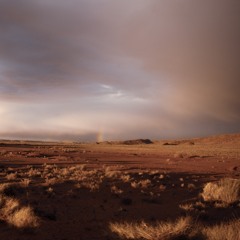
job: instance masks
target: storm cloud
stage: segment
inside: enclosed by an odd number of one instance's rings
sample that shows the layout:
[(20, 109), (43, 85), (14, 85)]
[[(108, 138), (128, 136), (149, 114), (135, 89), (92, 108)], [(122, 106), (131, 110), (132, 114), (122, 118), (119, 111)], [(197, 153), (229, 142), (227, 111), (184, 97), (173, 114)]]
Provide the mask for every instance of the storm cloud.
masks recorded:
[(0, 138), (58, 139), (69, 140), (94, 140), (94, 136), (101, 133), (104, 139), (120, 139), (144, 137), (153, 138), (183, 137), (202, 136), (210, 134), (240, 132), (240, 99), (239, 95), (240, 83), (240, 23), (240, 2), (235, 0), (190, 1), (134, 0), (71, 0), (67, 1), (59, 0), (0, 0)]

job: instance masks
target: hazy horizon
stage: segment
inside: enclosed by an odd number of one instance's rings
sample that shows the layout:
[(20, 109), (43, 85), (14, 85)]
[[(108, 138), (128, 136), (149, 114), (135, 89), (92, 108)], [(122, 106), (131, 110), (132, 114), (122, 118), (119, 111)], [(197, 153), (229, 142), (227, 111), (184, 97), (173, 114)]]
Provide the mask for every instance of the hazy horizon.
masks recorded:
[(71, 0), (67, 1), (59, 0), (0, 0), (0, 139), (63, 140), (83, 141), (132, 139), (143, 138), (157, 139), (198, 137), (240, 132), (240, 99), (239, 95), (240, 83), (240, 2), (235, 0), (213, 0), (209, 1), (173, 0), (166, 1), (160, 0)]

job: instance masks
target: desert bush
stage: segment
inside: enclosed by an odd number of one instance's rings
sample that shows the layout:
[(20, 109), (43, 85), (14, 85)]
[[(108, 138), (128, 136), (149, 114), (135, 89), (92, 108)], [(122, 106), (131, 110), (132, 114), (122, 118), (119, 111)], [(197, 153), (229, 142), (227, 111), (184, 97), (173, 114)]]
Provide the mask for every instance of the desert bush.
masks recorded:
[(55, 167), (56, 167), (55, 163), (54, 165), (44, 163), (43, 166), (45, 169), (49, 169), (49, 170), (54, 168)]
[(79, 164), (75, 166), (75, 169), (83, 171), (87, 170), (86, 169), (86, 164)]
[(34, 228), (39, 226), (39, 219), (34, 213), (31, 207), (27, 206), (29, 207), (23, 207), (18, 210), (17, 209), (14, 213), (7, 217), (7, 222), (12, 225), (18, 228)]
[(10, 184), (8, 183), (2, 183), (4, 184), (0, 184), (0, 194), (4, 194), (4, 192), (6, 189)]
[(12, 180), (16, 180), (17, 178), (17, 174), (15, 173), (11, 173), (7, 175), (6, 174), (6, 179), (10, 181)]
[(239, 219), (229, 222), (211, 226), (206, 226), (197, 222), (192, 220), (192, 218), (188, 217), (183, 217), (174, 222), (159, 222), (153, 225), (148, 224), (144, 222), (138, 223), (110, 223), (109, 227), (111, 231), (116, 234), (123, 239), (131, 239), (160, 240), (187, 239), (194, 239), (217, 240), (240, 240), (240, 221)]
[(39, 217), (35, 216), (33, 211), (31, 207), (21, 207), (19, 200), (17, 199), (5, 196), (3, 195), (4, 194), (0, 195), (0, 220), (5, 222), (18, 228), (30, 228), (37, 227), (39, 224)]
[[(61, 170), (61, 175), (64, 177), (66, 177), (70, 175), (71, 174), (71, 170), (68, 168), (64, 168), (62, 169)], [(72, 168), (72, 170), (73, 170), (73, 169)]]
[(123, 190), (122, 190), (116, 186), (115, 185), (111, 187), (111, 192), (115, 194), (122, 194), (123, 192)]
[(201, 195), (206, 202), (211, 202), (218, 201), (224, 203), (226, 207), (227, 206), (236, 202), (240, 200), (240, 179), (238, 179), (224, 178), (217, 182), (210, 182), (205, 185), (203, 189), (203, 191)]
[(151, 184), (151, 180), (147, 179), (145, 180), (141, 180), (139, 183), (142, 188), (146, 188), (150, 186)]
[(132, 183), (131, 181), (131, 187), (135, 188), (139, 188), (140, 186), (138, 182), (137, 181), (133, 181)]
[(31, 181), (30, 179), (24, 178), (25, 179), (21, 179), (21, 185), (24, 187), (28, 187)]
[(29, 177), (37, 177), (41, 176), (41, 172), (40, 171), (36, 169), (30, 168), (28, 172), (25, 174)]
[(108, 178), (117, 178), (121, 176), (121, 172), (120, 171), (112, 170), (106, 170), (105, 172), (105, 176)]
[(136, 188), (146, 188), (151, 186), (151, 180), (147, 179), (143, 180), (141, 180), (137, 182), (138, 181), (135, 181), (131, 182), (131, 187)]
[(166, 240), (186, 236), (191, 229), (192, 224), (192, 220), (189, 216), (184, 218), (180, 218), (175, 222), (160, 222), (153, 226), (144, 222), (138, 223), (110, 223), (109, 227), (111, 231), (118, 235), (119, 237), (129, 239), (144, 239), (149, 240), (162, 239)]
[(81, 186), (84, 188), (86, 188), (90, 190), (92, 192), (99, 190), (100, 186), (100, 183), (99, 182), (91, 181), (85, 181), (87, 182), (82, 182)]
[(61, 183), (61, 180), (55, 177), (51, 178), (46, 178), (45, 181), (45, 185), (50, 186), (50, 185), (54, 185), (58, 183)]
[(187, 204), (180, 204), (179, 207), (180, 208), (184, 210), (185, 211), (192, 211), (196, 208), (194, 208), (194, 204), (190, 203), (185, 203)]
[(228, 223), (224, 223), (217, 225), (209, 227), (204, 227), (202, 230), (203, 235), (204, 235), (207, 240), (236, 240), (240, 239), (240, 221), (239, 219)]
[(13, 198), (5, 197), (3, 197), (2, 200), (2, 206), (1, 210), (0, 215), (2, 219), (5, 219), (15, 211), (20, 205), (18, 200)]
[(123, 175), (119, 178), (125, 183), (130, 182), (131, 178), (131, 176), (129, 175)]

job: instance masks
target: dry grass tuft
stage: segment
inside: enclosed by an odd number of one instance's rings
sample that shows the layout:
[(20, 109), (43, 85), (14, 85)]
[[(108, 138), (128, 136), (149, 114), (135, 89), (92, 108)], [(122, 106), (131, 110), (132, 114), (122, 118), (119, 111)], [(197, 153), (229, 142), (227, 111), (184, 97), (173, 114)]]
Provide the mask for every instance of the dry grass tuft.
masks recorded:
[(240, 240), (240, 220), (238, 219), (230, 222), (212, 226), (205, 226), (194, 221), (189, 217), (184, 217), (186, 218), (181, 218), (175, 222), (167, 223), (161, 222), (154, 225), (146, 224), (145, 222), (137, 223), (110, 223), (109, 227), (112, 232), (116, 234), (123, 239), (132, 239), (159, 240), (188, 239), (194, 239), (217, 240)]
[(147, 179), (143, 180), (141, 180), (137, 182), (138, 181), (135, 181), (131, 182), (131, 187), (136, 188), (146, 188), (150, 187), (152, 183), (151, 184), (151, 180)]
[(184, 217), (186, 218), (181, 218), (175, 222), (171, 223), (171, 222), (168, 223), (160, 222), (153, 226), (144, 222), (138, 223), (110, 223), (110, 230), (118, 235), (119, 237), (129, 239), (144, 239), (149, 240), (162, 239), (166, 240), (187, 235), (187, 234), (191, 227), (192, 223), (192, 221), (190, 217)]
[(18, 200), (13, 198), (6, 197), (2, 197), (2, 206), (1, 210), (0, 215), (2, 219), (5, 219), (10, 215), (18, 208), (19, 208), (20, 205)]
[(0, 200), (0, 220), (5, 222), (18, 228), (34, 228), (39, 226), (39, 219), (34, 213), (31, 207), (21, 207), (19, 201), (16, 199), (8, 197), (1, 195)]
[(0, 220), (5, 222), (18, 228), (34, 228), (38, 226), (39, 226), (39, 217), (35, 216), (33, 211), (31, 207), (21, 206), (21, 205), (18, 199), (11, 197), (16, 195), (16, 193), (22, 189), (22, 185), (26, 184), (26, 185), (30, 184), (28, 180), (22, 183), (16, 184), (17, 183), (12, 183), (0, 184)]
[(236, 240), (240, 239), (240, 221), (239, 219), (228, 223), (208, 227), (203, 228), (202, 232), (206, 239), (211, 240)]
[(116, 186), (115, 185), (111, 187), (111, 192), (118, 195), (118, 194), (122, 194), (123, 192), (123, 190), (122, 190)]
[(120, 178), (121, 174), (122, 175), (121, 171), (115, 170), (110, 167), (106, 167), (105, 172), (105, 176), (108, 178)]
[(6, 174), (6, 179), (10, 181), (18, 179), (17, 178), (17, 174), (15, 173), (11, 173), (7, 175)]
[(199, 201), (195, 202), (197, 203), (190, 203), (180, 204), (179, 207), (180, 208), (185, 211), (201, 211), (205, 209), (206, 208), (206, 204)]
[(240, 180), (238, 179), (224, 178), (217, 182), (212, 183), (212, 182), (207, 183), (203, 189), (203, 193), (201, 194), (205, 202), (211, 202), (218, 201), (224, 203), (226, 207), (227, 206), (236, 202), (240, 200)]
[(185, 204), (180, 204), (179, 207), (185, 211), (191, 211), (195, 210), (194, 206), (195, 205), (191, 203), (187, 203)]
[(23, 207), (18, 210), (17, 210), (11, 215), (7, 217), (7, 222), (12, 225), (18, 228), (35, 228), (39, 226), (39, 218), (36, 216), (35, 215), (31, 207), (27, 206), (29, 207)]
[(28, 187), (31, 182), (31, 180), (27, 178), (23, 178), (25, 179), (21, 179), (21, 185), (24, 187)]
[(131, 180), (131, 176), (129, 175), (124, 175), (120, 176), (120, 179), (125, 183), (132, 181)]

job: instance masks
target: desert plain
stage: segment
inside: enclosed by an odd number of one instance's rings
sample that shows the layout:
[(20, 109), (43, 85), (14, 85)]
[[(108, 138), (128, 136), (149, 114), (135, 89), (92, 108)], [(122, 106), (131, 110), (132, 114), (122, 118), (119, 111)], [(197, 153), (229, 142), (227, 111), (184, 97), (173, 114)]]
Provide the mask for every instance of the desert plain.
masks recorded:
[(141, 239), (225, 239), (236, 240), (240, 239), (240, 134), (229, 134), (202, 138), (178, 140), (163, 140), (155, 141), (147, 139), (141, 139), (128, 141), (87, 143), (75, 142), (48, 142), (0, 140), (0, 239), (7, 240), (28, 240), (32, 239), (51, 240), (80, 240)]

